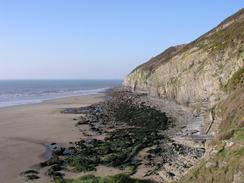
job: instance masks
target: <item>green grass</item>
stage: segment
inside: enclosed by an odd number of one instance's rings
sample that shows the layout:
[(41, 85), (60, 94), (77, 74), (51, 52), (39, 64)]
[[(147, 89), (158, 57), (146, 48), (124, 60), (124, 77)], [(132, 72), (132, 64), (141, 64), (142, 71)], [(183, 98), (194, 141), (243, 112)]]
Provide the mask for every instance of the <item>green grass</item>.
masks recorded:
[[(84, 176), (76, 180), (66, 180), (65, 183), (153, 183), (152, 181), (148, 180), (141, 180), (130, 178), (128, 175), (124, 174), (117, 174), (119, 175), (104, 177), (96, 177), (92, 175), (90, 175)], [(55, 183), (60, 183), (62, 182), (57, 180)]]
[(234, 47), (236, 43), (235, 41), (237, 40), (241, 40), (244, 35), (243, 36), (244, 24), (241, 22), (235, 22), (230, 26), (229, 26), (226, 28), (216, 32), (211, 35), (208, 38), (209, 43), (205, 45), (205, 49), (211, 49), (211, 52), (214, 53), (222, 51), (229, 47)]
[(96, 166), (99, 164), (95, 162), (98, 161), (92, 157), (86, 158), (87, 157), (77, 156), (69, 156), (71, 157), (67, 157), (66, 160), (69, 165), (70, 166), (74, 168), (75, 170), (79, 172), (84, 171), (84, 172), (87, 171), (92, 171), (96, 170)]
[(244, 143), (244, 128), (238, 128), (240, 129), (236, 129), (234, 132), (233, 140), (236, 141)]
[[(178, 183), (203, 183), (207, 182), (220, 183), (230, 183), (234, 182), (234, 177), (237, 176), (242, 180), (244, 180), (244, 145), (243, 147), (244, 139), (244, 128), (237, 128), (231, 130), (230, 137), (227, 138), (229, 142), (233, 142), (232, 146), (229, 146), (218, 144), (218, 149), (215, 147), (216, 150), (218, 150), (218, 153), (206, 161), (202, 160), (198, 165), (178, 181)], [(207, 166), (208, 161), (210, 163), (216, 163), (216, 166), (211, 167)], [(218, 142), (223, 142), (222, 140)]]
[(240, 68), (237, 72), (235, 72), (231, 78), (229, 80), (226, 86), (225, 87), (226, 90), (229, 91), (235, 89), (240, 86), (243, 86), (244, 82), (244, 68)]
[[(213, 146), (217, 152), (217, 154), (211, 156), (211, 158), (207, 160), (203, 160), (178, 181), (178, 183), (204, 183), (208, 182), (217, 183), (228, 183), (239, 182), (235, 180), (237, 179), (244, 180), (244, 128), (241, 124), (243, 113), (243, 103), (241, 99), (243, 98), (243, 89), (236, 89), (221, 105), (222, 112), (217, 115), (222, 115), (222, 122), (220, 127), (221, 131), (215, 141), (211, 146)], [(209, 162), (217, 165), (215, 166), (209, 166)], [(227, 146), (226, 142), (230, 143), (233, 142), (231, 146)], [(233, 76), (237, 79), (238, 77)], [(212, 109), (209, 110), (212, 111)], [(216, 112), (216, 110), (213, 111)]]
[[(239, 172), (241, 172), (241, 178), (244, 178), (244, 174), (243, 170), (244, 164), (244, 150), (243, 146), (238, 148), (230, 149), (224, 149), (208, 160), (207, 162), (205, 161), (200, 162), (198, 166), (191, 170), (188, 174), (178, 181), (178, 183), (204, 183), (208, 182), (221, 183), (232, 183), (234, 180), (234, 175), (235, 175)], [(216, 162), (218, 166), (210, 167), (206, 166), (208, 161), (209, 162)]]

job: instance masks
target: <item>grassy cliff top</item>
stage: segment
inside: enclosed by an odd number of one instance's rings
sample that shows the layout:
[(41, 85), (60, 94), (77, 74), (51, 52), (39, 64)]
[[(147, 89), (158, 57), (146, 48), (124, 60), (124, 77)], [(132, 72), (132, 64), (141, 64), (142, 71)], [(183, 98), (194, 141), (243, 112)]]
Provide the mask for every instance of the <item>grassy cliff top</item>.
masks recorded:
[[(232, 48), (234, 49), (237, 44), (243, 45), (244, 41), (244, 8), (233, 15), (229, 17), (222, 22), (217, 26), (211, 30), (190, 43), (170, 47), (158, 55), (152, 58), (148, 61), (139, 66), (131, 72), (132, 73), (137, 70), (141, 70), (145, 72), (152, 72), (158, 68), (161, 65), (170, 61), (173, 57), (181, 54), (195, 47), (201, 50), (209, 52), (210, 54), (217, 55), (222, 53), (228, 48)], [(240, 54), (244, 51), (244, 47), (241, 47)]]

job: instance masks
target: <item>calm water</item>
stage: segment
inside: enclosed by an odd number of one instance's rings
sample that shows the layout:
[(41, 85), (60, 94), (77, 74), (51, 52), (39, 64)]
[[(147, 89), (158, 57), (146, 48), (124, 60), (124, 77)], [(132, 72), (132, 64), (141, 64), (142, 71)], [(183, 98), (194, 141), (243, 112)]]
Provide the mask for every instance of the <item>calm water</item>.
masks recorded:
[(112, 87), (120, 86), (123, 81), (117, 80), (0, 80), (0, 107), (19, 105), (33, 103), (37, 103), (41, 102), (45, 100), (60, 98), (69, 96), (73, 96), (88, 95), (100, 93)]

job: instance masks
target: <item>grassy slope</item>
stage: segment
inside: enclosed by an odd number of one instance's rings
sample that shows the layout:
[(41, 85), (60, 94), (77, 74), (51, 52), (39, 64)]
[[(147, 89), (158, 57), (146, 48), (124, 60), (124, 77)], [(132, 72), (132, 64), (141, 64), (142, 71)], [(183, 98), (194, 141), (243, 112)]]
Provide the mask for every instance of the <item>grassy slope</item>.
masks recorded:
[[(220, 133), (213, 142), (212, 146), (216, 149), (217, 153), (209, 159), (205, 161), (200, 162), (198, 166), (197, 166), (185, 175), (182, 179), (177, 182), (182, 183), (221, 183), (244, 183), (244, 88), (243, 83), (239, 88), (234, 90), (227, 99), (224, 100), (218, 107), (219, 113), (222, 117), (222, 122), (220, 125)], [(237, 85), (241, 83), (236, 83)]]

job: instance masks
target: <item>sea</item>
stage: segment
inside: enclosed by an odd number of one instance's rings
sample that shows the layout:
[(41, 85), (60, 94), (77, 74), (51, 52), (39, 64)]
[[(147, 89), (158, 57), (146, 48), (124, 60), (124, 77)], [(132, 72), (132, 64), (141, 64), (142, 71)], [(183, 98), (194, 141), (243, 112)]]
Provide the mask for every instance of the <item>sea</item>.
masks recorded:
[(40, 103), (47, 100), (62, 98), (72, 96), (77, 96), (92, 95), (102, 93), (111, 88), (121, 86), (123, 80), (0, 80), (0, 108), (4, 107), (20, 105), (35, 103)]

